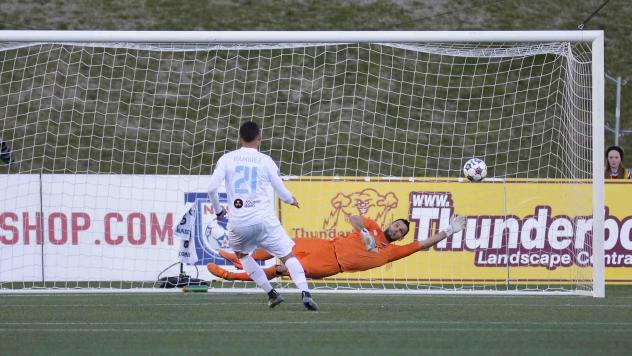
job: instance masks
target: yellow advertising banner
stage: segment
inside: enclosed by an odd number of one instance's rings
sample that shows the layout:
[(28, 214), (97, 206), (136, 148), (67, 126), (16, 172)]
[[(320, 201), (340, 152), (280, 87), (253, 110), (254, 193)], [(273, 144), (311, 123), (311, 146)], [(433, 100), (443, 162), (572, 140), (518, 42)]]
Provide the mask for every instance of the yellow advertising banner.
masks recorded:
[[(292, 238), (312, 238), (331, 239), (349, 233), (352, 229), (348, 219), (352, 215), (360, 215), (375, 221), (385, 229), (394, 220), (401, 218), (411, 221), (409, 234), (398, 245), (425, 239), (448, 226), (450, 216), (456, 214), (466, 216), (466, 228), (429, 249), (369, 271), (342, 274), (344, 278), (362, 280), (379, 278), (383, 280), (464, 283), (492, 283), (510, 280), (517, 283), (578, 283), (592, 280), (592, 194), (590, 185), (575, 182), (543, 181), (487, 181), (480, 183), (470, 183), (459, 180), (431, 181), (415, 179), (341, 179), (313, 177), (287, 181), (286, 185), (302, 205), (300, 209), (281, 203), (279, 210), (282, 223)], [(606, 277), (607, 283), (632, 283), (632, 211), (629, 207), (632, 184), (606, 184), (605, 243)]]

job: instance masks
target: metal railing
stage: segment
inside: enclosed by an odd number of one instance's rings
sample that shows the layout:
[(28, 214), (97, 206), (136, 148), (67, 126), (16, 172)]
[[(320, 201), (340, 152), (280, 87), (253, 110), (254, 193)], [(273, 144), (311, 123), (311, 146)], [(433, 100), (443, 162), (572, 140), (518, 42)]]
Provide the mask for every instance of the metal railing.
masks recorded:
[(619, 140), (620, 136), (632, 135), (632, 129), (626, 129), (622, 130), (620, 129), (621, 97), (621, 92), (622, 86), (629, 83), (620, 76), (614, 77), (605, 72), (605, 78), (610, 81), (614, 82), (616, 86), (615, 117), (615, 125), (614, 129), (610, 127), (605, 122), (604, 125), (605, 129), (609, 132), (614, 133), (615, 145), (619, 147)]

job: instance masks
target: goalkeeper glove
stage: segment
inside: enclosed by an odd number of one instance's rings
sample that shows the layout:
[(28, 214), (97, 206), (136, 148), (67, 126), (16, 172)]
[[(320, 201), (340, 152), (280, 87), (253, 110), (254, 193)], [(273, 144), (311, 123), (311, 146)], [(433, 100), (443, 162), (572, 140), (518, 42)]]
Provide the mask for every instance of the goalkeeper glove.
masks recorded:
[(450, 225), (445, 229), (443, 231), (446, 235), (448, 237), (455, 233), (456, 233), (464, 229), (465, 225), (465, 218), (462, 216), (455, 215), (451, 217), (450, 221)]
[(364, 228), (360, 231), (362, 239), (366, 246), (368, 251), (371, 251), (376, 248), (376, 244), (375, 240), (371, 234), (370, 234), (366, 228)]

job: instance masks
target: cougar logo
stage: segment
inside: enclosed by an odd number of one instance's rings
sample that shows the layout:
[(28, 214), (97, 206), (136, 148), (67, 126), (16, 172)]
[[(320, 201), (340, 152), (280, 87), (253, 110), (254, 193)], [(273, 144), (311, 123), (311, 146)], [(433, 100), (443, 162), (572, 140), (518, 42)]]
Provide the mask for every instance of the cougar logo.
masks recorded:
[(346, 222), (351, 215), (361, 215), (376, 221), (379, 225), (385, 225), (387, 216), (390, 211), (398, 207), (398, 200), (395, 194), (391, 192), (382, 194), (370, 187), (359, 192), (355, 192), (347, 194), (340, 192), (331, 200), (331, 210), (328, 217), (323, 221), (323, 229), (332, 229), (337, 225), (342, 214)]

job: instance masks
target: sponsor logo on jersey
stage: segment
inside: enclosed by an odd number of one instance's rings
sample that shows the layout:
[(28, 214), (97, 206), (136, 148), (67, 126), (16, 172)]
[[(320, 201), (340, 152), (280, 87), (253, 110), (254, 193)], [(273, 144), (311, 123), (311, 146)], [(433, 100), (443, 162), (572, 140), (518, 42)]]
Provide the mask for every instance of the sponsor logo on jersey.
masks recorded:
[(234, 207), (238, 209), (242, 208), (244, 206), (244, 202), (240, 199), (235, 199), (233, 203)]

